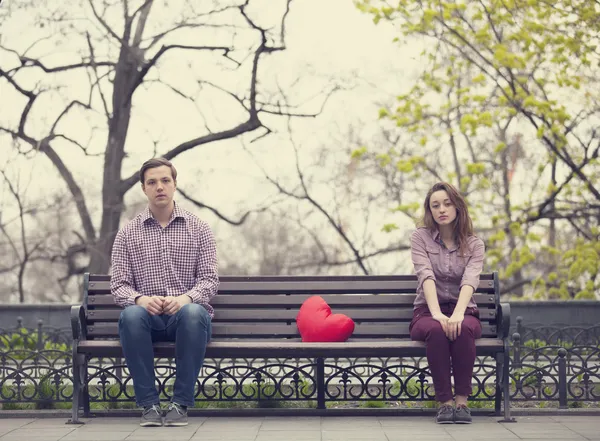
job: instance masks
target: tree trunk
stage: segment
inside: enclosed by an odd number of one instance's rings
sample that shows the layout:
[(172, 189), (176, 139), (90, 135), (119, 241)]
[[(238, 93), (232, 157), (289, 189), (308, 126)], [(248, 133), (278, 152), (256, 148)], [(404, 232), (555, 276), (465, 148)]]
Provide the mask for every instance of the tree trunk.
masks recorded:
[[(549, 243), (550, 247), (556, 247), (556, 228), (555, 219), (550, 219), (549, 238)], [(557, 184), (556, 175), (557, 161), (554, 157), (552, 161), (551, 177), (551, 181), (554, 189)], [(550, 212), (554, 214), (555, 206), (555, 199), (553, 199), (550, 206)], [(557, 264), (557, 258), (552, 258), (551, 264)]]
[[(506, 218), (509, 224), (512, 223), (512, 209), (510, 197), (510, 182), (508, 174), (509, 170), (508, 157), (510, 151), (507, 147), (501, 154), (502, 162), (504, 195), (503, 193), (504, 201), (504, 209)], [(512, 276), (514, 285), (516, 286), (511, 294), (522, 297), (524, 293), (523, 275), (521, 269), (517, 269)], [(517, 248), (517, 243), (515, 237), (509, 229), (508, 233), (509, 247), (511, 251)], [(502, 141), (506, 143), (506, 132), (503, 131), (502, 136)], [(520, 148), (516, 144), (513, 148)]]
[(119, 228), (125, 191), (122, 185), (121, 172), (125, 146), (131, 114), (131, 107), (132, 83), (136, 76), (138, 61), (133, 58), (133, 52), (123, 44), (120, 52), (119, 61), (116, 67), (112, 100), (113, 112), (109, 121), (109, 136), (105, 152), (102, 197), (103, 203), (101, 225), (98, 237), (91, 250), (89, 272), (106, 274), (109, 270), (112, 245)]

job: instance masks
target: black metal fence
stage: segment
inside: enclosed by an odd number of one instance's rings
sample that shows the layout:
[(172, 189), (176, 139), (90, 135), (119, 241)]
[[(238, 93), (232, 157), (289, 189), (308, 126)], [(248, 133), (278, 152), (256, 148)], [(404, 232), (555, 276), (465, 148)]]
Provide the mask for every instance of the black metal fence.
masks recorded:
[[(555, 326), (527, 324), (518, 318), (510, 352), (511, 401), (514, 407), (600, 407), (600, 326), (578, 327), (559, 324)], [(34, 329), (24, 327), (19, 320), (14, 328), (0, 329), (0, 406), (4, 409), (70, 408), (73, 390), (71, 338), (71, 328), (46, 328), (40, 320)], [(196, 407), (316, 407), (317, 398), (317, 359), (242, 359), (206, 359), (197, 383)], [(367, 407), (433, 407), (434, 392), (426, 360), (422, 357), (325, 359), (325, 401), (328, 407), (362, 406)], [(132, 381), (123, 359), (119, 358), (90, 359), (87, 379), (91, 409), (135, 408)], [(496, 361), (490, 357), (478, 357), (473, 378), (472, 407), (493, 408), (496, 388)], [(171, 398), (175, 372), (173, 359), (157, 359), (156, 364), (157, 386), (163, 399)]]

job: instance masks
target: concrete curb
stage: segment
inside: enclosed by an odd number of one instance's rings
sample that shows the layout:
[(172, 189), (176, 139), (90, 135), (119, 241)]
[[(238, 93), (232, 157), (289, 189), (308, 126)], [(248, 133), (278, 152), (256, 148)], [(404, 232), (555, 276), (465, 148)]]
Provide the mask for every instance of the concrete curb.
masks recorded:
[[(436, 409), (382, 409), (356, 408), (334, 409), (283, 409), (190, 409), (189, 416), (194, 417), (246, 417), (269, 416), (291, 417), (298, 416), (360, 416), (375, 417), (432, 416), (436, 414)], [(576, 409), (545, 409), (533, 408), (529, 409), (511, 409), (512, 416), (600, 416), (600, 408)], [(70, 411), (60, 410), (15, 410), (13, 411), (0, 411), (0, 419), (13, 418), (63, 418), (68, 419), (72, 416)], [(140, 410), (116, 410), (106, 411), (95, 411), (91, 413), (92, 417), (140, 417)], [(502, 415), (496, 415), (488, 409), (472, 409), (472, 416), (502, 417)]]

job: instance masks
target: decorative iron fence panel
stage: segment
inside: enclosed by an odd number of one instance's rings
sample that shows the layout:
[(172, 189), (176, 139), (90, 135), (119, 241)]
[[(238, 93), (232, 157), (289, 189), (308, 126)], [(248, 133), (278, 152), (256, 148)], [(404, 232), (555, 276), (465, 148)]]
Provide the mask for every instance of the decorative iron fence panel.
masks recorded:
[[(328, 406), (363, 405), (370, 407), (381, 407), (389, 403), (402, 406), (433, 406), (434, 390), (425, 357), (388, 358), (288, 359), (241, 358), (235, 359), (206, 359), (196, 386), (197, 407), (315, 407), (318, 399), (324, 399)], [(557, 326), (527, 326), (517, 319), (517, 332), (513, 336), (510, 354), (511, 400), (514, 406), (569, 407), (598, 406), (600, 402), (600, 325), (589, 327)], [(20, 323), (12, 329), (0, 329), (0, 406), (4, 409), (31, 408), (70, 408), (73, 391), (71, 339), (70, 329), (44, 327), (41, 320), (35, 329), (23, 328)], [(92, 409), (135, 408), (132, 380), (123, 358), (90, 359), (87, 382)], [(496, 388), (496, 361), (491, 357), (478, 357), (474, 371), (472, 401), (474, 407), (493, 407)], [(160, 395), (165, 399), (171, 398), (175, 374), (173, 359), (156, 359), (155, 370)], [(318, 397), (317, 382), (323, 380), (325, 397)], [(318, 378), (319, 368), (325, 373), (322, 379)]]

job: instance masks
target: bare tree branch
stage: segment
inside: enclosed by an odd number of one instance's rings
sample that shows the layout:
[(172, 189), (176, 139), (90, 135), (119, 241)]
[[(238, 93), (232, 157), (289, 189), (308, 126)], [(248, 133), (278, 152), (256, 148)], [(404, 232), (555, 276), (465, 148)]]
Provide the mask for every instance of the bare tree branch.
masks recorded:
[(172, 45), (164, 46), (155, 54), (151, 60), (144, 64), (135, 80), (132, 81), (132, 85), (127, 93), (127, 103), (131, 98), (135, 91), (142, 83), (145, 77), (151, 68), (156, 65), (161, 56), (170, 50), (175, 49), (197, 51), (223, 51), (223, 56), (228, 59), (236, 63), (238, 62), (228, 56), (231, 48), (220, 46), (195, 46), (183, 45), (177, 44), (179, 45)]
[(94, 0), (88, 0), (93, 13), (96, 19), (107, 32), (111, 36), (115, 39), (120, 43), (122, 47), (128, 47), (128, 42), (121, 39), (107, 23), (98, 13), (94, 5)]
[[(290, 269), (302, 269), (321, 266), (343, 266), (356, 263), (356, 259), (334, 260), (329, 260), (325, 255), (323, 260), (316, 262), (305, 262), (293, 265), (290, 266)], [(390, 247), (365, 254), (360, 257), (364, 260), (367, 260), (373, 257), (403, 251), (410, 250), (410, 245), (398, 245), (396, 246)]]
[[(163, 155), (166, 159), (172, 159), (180, 154), (193, 148), (202, 145), (221, 140), (234, 138), (242, 134), (252, 131), (261, 126), (258, 121), (255, 123), (248, 121), (237, 126), (232, 129), (216, 133), (212, 133), (183, 143), (175, 147)], [(121, 192), (125, 192), (136, 184), (138, 179), (137, 172), (121, 182)]]
[(96, 232), (88, 209), (85, 200), (83, 193), (80, 187), (76, 182), (74, 177), (61, 158), (57, 153), (50, 145), (51, 138), (43, 139), (39, 144), (39, 150), (45, 153), (50, 160), (54, 165), (66, 183), (73, 197), (76, 206), (82, 221), (84, 231), (88, 240), (92, 242), (96, 239)]
[(90, 91), (89, 102), (91, 106), (92, 99), (92, 95), (95, 87), (97, 87), (103, 106), (106, 118), (108, 119), (111, 117), (111, 113), (109, 110), (107, 100), (105, 96), (100, 83), (102, 76), (100, 76), (98, 70), (98, 66), (95, 60), (95, 53), (93, 45), (90, 36), (88, 32), (86, 32), (86, 39), (88, 47), (90, 54), (91, 65), (91, 69), (94, 74), (95, 78), (94, 82), (90, 81), (91, 86)]
[(81, 101), (77, 100), (73, 100), (67, 105), (59, 115), (53, 124), (50, 129), (50, 136), (51, 136), (55, 135), (55, 131), (57, 126), (60, 122), (63, 117), (66, 116), (71, 109), (76, 106), (80, 106), (86, 109), (91, 110), (91, 107), (87, 104), (81, 102)]
[(226, 222), (232, 225), (238, 226), (243, 224), (247, 219), (250, 214), (255, 213), (260, 213), (265, 211), (269, 208), (268, 206), (253, 210), (249, 210), (244, 213), (238, 220), (234, 220), (225, 216), (218, 210), (206, 204), (201, 202), (190, 196), (185, 192), (179, 188), (176, 190), (186, 199), (192, 203), (199, 208), (203, 209), (207, 209), (217, 216), (217, 217)]
[(532, 283), (534, 279), (530, 278), (525, 279), (521, 280), (520, 281), (511, 285), (503, 285), (500, 291), (500, 295), (508, 294), (528, 284)]
[[(88, 45), (79, 62), (52, 65), (33, 57), (32, 45), (24, 55), (11, 50), (20, 61), (0, 71), (0, 79), (6, 79), (8, 85), (25, 99), (17, 122), (0, 122), (0, 135), (9, 134), (20, 154), (31, 156), (41, 153), (45, 154), (58, 172), (73, 197), (83, 228), (85, 243), (70, 244), (71, 257), (86, 250), (92, 255), (90, 267), (94, 271), (106, 272), (112, 243), (118, 227), (125, 193), (137, 183), (137, 172), (123, 177), (123, 161), (128, 155), (126, 147), (133, 110), (133, 96), (143, 83), (156, 82), (155, 78), (149, 79), (155, 68), (159, 78), (165, 54), (203, 54), (211, 51), (234, 63), (234, 71), (242, 65), (237, 56), (239, 48), (200, 40), (166, 40), (167, 35), (181, 29), (198, 29), (202, 26), (220, 28), (229, 32), (229, 25), (219, 18), (239, 10), (234, 29), (243, 27), (253, 35), (241, 58), (248, 67), (237, 71), (248, 75), (246, 92), (238, 95), (216, 85), (210, 85), (234, 98), (244, 111), (244, 116), (229, 127), (212, 132), (198, 123), (198, 132), (183, 142), (158, 150), (156, 141), (154, 145), (155, 153), (163, 149), (165, 158), (171, 159), (196, 147), (254, 132), (259, 136), (266, 136), (272, 132), (260, 119), (261, 115), (315, 117), (301, 109), (260, 102), (258, 97), (264, 95), (259, 80), (260, 65), (266, 56), (285, 49), (286, 22), (289, 18), (291, 0), (285, 0), (285, 9), (275, 30), (259, 24), (252, 16), (249, 0), (234, 6), (217, 6), (205, 13), (197, 14), (193, 1), (185, 6), (195, 14), (181, 14), (182, 18), (164, 25), (157, 34), (148, 36), (148, 29), (158, 5), (154, 0), (144, 0), (134, 3), (124, 0), (107, 2), (88, 0), (91, 28), (75, 28), (82, 47)], [(87, 145), (67, 129), (75, 107), (104, 114), (106, 123), (98, 126), (107, 142), (103, 154), (101, 215), (99, 228), (96, 232), (81, 189), (67, 166), (59, 146), (66, 141), (73, 145), (77, 154), (91, 155), (91, 142)], [(36, 120), (41, 100), (36, 99), (46, 92), (38, 86), (29, 88), (18, 74), (30, 68), (42, 78), (39, 83), (53, 91), (59, 89), (61, 78), (69, 82), (67, 72), (83, 69), (89, 80), (89, 92), (58, 109), (57, 117), (45, 127)], [(185, 97), (184, 89), (177, 84), (166, 84), (176, 95)], [(69, 6), (65, 5), (64, 15), (56, 23), (69, 25)], [(230, 219), (214, 207), (206, 207), (231, 222), (242, 223), (244, 219)], [(107, 37), (110, 47), (107, 52), (99, 43)], [(73, 266), (68, 273), (73, 274), (81, 269)], [(194, 78), (200, 84), (210, 84), (205, 80)], [(232, 41), (239, 42), (237, 35), (231, 35)], [(113, 16), (119, 22), (116, 26), (112, 21)], [(100, 100), (96, 103), (96, 87)]]

